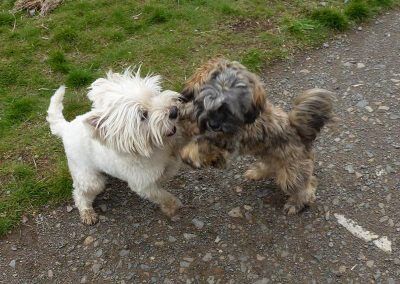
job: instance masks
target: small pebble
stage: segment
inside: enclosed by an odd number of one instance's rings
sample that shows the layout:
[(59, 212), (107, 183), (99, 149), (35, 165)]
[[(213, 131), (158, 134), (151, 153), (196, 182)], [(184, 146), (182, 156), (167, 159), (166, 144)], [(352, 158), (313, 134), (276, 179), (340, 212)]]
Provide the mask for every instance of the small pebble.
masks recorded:
[(306, 69), (303, 69), (298, 72), (304, 74), (309, 74), (310, 72), (310, 71)]
[(346, 165), (344, 168), (347, 172), (351, 174), (355, 173), (355, 171), (353, 167), (353, 165)]
[(258, 255), (257, 253), (256, 258), (258, 261), (263, 261), (266, 257), (263, 256), (259, 254)]
[(357, 63), (357, 68), (360, 69), (365, 68), (365, 64), (361, 63)]
[(120, 251), (119, 254), (121, 257), (125, 257), (125, 256), (129, 255), (130, 251), (131, 250), (129, 250), (124, 249)]
[(204, 222), (196, 218), (193, 218), (192, 220), (192, 224), (198, 229), (202, 229), (204, 226)]
[(92, 265), (92, 271), (96, 274), (100, 271), (101, 267), (101, 264), (97, 263), (96, 263)]
[(107, 211), (107, 205), (106, 204), (102, 204), (98, 206), (100, 207), (100, 208), (103, 213)]
[(94, 238), (91, 236), (89, 236), (85, 238), (84, 243), (85, 246), (88, 246), (94, 242)]
[(180, 263), (180, 267), (184, 268), (188, 268), (190, 266), (190, 262), (185, 261), (181, 261)]
[(207, 262), (211, 260), (212, 258), (212, 254), (211, 253), (207, 253), (203, 256), (202, 260), (205, 262)]
[(370, 112), (374, 112), (373, 111), (372, 107), (368, 106), (366, 106), (365, 108), (368, 112), (372, 113)]
[(189, 240), (194, 238), (198, 236), (194, 234), (184, 233), (183, 235), (186, 240)]
[(229, 216), (235, 218), (241, 218), (243, 217), (243, 213), (242, 215), (240, 207), (236, 207), (232, 209), (228, 212), (228, 214)]
[(101, 257), (103, 253), (102, 249), (98, 249), (95, 254), (96, 257)]

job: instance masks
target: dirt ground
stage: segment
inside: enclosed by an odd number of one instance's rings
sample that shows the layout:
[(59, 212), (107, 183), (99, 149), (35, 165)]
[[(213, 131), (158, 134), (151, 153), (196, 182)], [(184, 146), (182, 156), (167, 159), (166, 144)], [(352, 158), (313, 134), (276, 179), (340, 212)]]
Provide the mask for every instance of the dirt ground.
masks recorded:
[[(341, 120), (335, 128), (324, 129), (315, 146), (317, 154), (316, 171), (319, 181), (316, 204), (298, 215), (288, 217), (283, 214), (285, 196), (269, 181), (251, 182), (244, 180), (243, 173), (251, 161), (251, 157), (240, 157), (229, 170), (222, 171), (213, 169), (197, 170), (185, 168), (165, 186), (187, 205), (174, 221), (167, 220), (157, 207), (130, 192), (123, 183), (111, 179), (108, 189), (97, 199), (95, 208), (100, 214), (100, 222), (92, 227), (80, 224), (77, 210), (71, 208), (72, 202), (31, 219), (0, 240), (0, 283), (259, 283), (400, 283), (400, 277), (400, 138), (400, 11), (393, 11), (350, 33), (325, 44), (318, 50), (300, 54), (290, 62), (282, 62), (267, 69), (263, 75), (272, 101), (287, 108), (294, 97), (302, 90), (313, 87), (322, 87), (337, 92), (336, 113)], [(232, 218), (232, 209), (238, 214)], [(380, 244), (375, 240), (381, 240), (385, 245)]]

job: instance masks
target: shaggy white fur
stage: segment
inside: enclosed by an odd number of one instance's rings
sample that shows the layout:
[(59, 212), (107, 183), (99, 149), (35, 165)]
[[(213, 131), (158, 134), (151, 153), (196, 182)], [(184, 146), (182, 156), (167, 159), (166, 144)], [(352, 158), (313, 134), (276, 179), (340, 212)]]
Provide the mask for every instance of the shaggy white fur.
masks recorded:
[(140, 77), (139, 71), (133, 72), (129, 69), (122, 74), (108, 72), (106, 78), (97, 79), (91, 86), (88, 96), (93, 103), (93, 109), (85, 114), (78, 116), (71, 122), (67, 122), (62, 114), (63, 106), (62, 102), (66, 87), (61, 86), (55, 93), (51, 99), (47, 117), (52, 133), (62, 138), (73, 183), (73, 196), (83, 222), (90, 225), (97, 221), (97, 216), (92, 207), (92, 203), (95, 198), (105, 188), (105, 173), (127, 182), (130, 188), (142, 197), (146, 198), (159, 205), (164, 213), (169, 216), (174, 215), (177, 209), (182, 205), (179, 199), (159, 186), (161, 179), (172, 176), (179, 167), (180, 161), (173, 152), (180, 134), (176, 127), (177, 109), (179, 94), (172, 91), (163, 91), (160, 84), (161, 76), (154, 76)]

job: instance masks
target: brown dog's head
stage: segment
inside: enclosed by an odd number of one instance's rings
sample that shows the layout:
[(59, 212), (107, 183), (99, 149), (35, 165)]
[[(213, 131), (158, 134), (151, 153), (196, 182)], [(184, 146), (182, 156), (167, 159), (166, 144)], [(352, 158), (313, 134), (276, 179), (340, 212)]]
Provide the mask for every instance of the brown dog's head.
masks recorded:
[(182, 94), (189, 100), (193, 100), (194, 108), (194, 113), (201, 132), (208, 131), (232, 134), (236, 132), (245, 125), (253, 123), (264, 108), (266, 96), (262, 83), (256, 75), (250, 72), (242, 65), (237, 62), (233, 62), (223, 59), (219, 59), (211, 61), (199, 69), (188, 82)]

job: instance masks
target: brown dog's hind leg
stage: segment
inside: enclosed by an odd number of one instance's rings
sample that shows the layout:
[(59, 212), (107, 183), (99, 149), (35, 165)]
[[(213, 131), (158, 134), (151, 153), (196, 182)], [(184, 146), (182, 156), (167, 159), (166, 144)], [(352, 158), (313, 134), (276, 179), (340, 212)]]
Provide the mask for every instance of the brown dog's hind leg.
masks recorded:
[(289, 215), (292, 215), (300, 212), (305, 206), (309, 205), (314, 202), (316, 198), (315, 195), (317, 185), (317, 181), (316, 177), (312, 175), (313, 168), (312, 161), (308, 161), (304, 163), (300, 163), (300, 165), (295, 166), (289, 164), (279, 169), (277, 173), (276, 180), (277, 184), (290, 196), (288, 200), (284, 207), (284, 211)]
[(316, 190), (316, 179), (313, 175), (310, 180), (310, 181), (305, 188), (299, 190), (295, 193), (290, 196), (287, 202), (284, 207), (285, 212), (289, 215), (292, 215), (297, 213), (301, 211), (304, 207), (309, 205), (313, 203), (314, 202), (316, 198), (315, 194)]
[(273, 177), (274, 173), (273, 169), (267, 164), (264, 162), (257, 162), (252, 165), (249, 168), (245, 173), (244, 175), (246, 179), (251, 180), (260, 180)]

